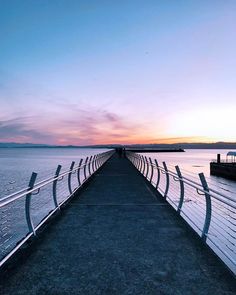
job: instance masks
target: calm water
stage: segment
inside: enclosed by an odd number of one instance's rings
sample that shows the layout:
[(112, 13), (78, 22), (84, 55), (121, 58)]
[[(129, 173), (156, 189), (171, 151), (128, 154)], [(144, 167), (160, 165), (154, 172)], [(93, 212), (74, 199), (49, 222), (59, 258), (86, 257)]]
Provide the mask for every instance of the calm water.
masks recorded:
[(215, 160), (217, 154), (221, 154), (221, 159), (224, 160), (226, 159), (226, 155), (229, 150), (219, 149), (220, 150), (212, 149), (186, 149), (184, 153), (146, 153), (142, 155), (158, 160), (159, 165), (162, 165), (162, 162), (165, 161), (170, 170), (176, 171), (175, 170), (174, 166), (177, 165), (181, 168), (182, 174), (198, 181), (199, 181), (198, 173), (203, 172), (207, 180), (209, 185), (213, 188), (218, 190), (227, 195), (236, 196), (236, 182), (219, 177), (213, 176), (210, 175), (210, 163), (213, 159)]
[(62, 165), (62, 170), (68, 170), (72, 161), (79, 162), (80, 158), (82, 158), (106, 151), (108, 150), (106, 149), (73, 148), (0, 148), (0, 198), (22, 188), (27, 187), (32, 171), (38, 173), (38, 180), (54, 175), (56, 168), (58, 164)]

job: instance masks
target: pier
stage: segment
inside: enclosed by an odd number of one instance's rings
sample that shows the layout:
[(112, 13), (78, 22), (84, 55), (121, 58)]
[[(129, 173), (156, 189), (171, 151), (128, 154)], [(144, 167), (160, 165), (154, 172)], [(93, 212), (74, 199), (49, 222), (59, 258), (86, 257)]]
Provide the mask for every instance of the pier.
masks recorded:
[(219, 153), (217, 156), (217, 161), (214, 161), (210, 163), (210, 171), (211, 175), (213, 175), (236, 181), (236, 163), (235, 159), (236, 155), (236, 152), (228, 152), (227, 155), (226, 162), (225, 160), (221, 160), (221, 156)]
[[(1, 294), (129, 294), (236, 294), (236, 282), (231, 272), (195, 232), (152, 184), (154, 175), (152, 170), (145, 170), (140, 156), (127, 154), (128, 159), (119, 157), (114, 154), (106, 159), (89, 179), (72, 197), (66, 204), (61, 206), (60, 211), (50, 222), (46, 222), (34, 238), (7, 261), (2, 270), (0, 286)], [(135, 167), (141, 168), (141, 174)]]
[(139, 153), (168, 153), (175, 152), (173, 153), (178, 152), (185, 152), (184, 149), (180, 148), (127, 148), (128, 151)]

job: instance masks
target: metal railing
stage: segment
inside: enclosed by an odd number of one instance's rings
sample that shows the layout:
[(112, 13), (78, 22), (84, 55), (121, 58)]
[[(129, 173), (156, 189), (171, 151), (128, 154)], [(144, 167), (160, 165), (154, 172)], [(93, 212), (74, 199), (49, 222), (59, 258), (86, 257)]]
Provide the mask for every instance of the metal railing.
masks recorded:
[(220, 159), (220, 162), (217, 161), (217, 159), (212, 159), (211, 161), (212, 163), (223, 164), (231, 164), (236, 165), (236, 161), (234, 161), (227, 159)]
[(90, 177), (111, 157), (114, 152), (113, 150), (105, 152), (81, 159), (77, 165), (73, 160), (68, 171), (62, 171), (62, 166), (58, 165), (54, 175), (37, 183), (37, 173), (33, 172), (30, 178), (28, 187), (4, 197), (0, 199), (0, 268), (27, 240), (36, 235), (38, 229), (53, 215), (60, 210), (61, 206), (71, 198), (83, 184), (87, 182)]
[(169, 169), (164, 161), (161, 166), (156, 159), (148, 158), (145, 156), (131, 152), (127, 152), (127, 157), (140, 172), (175, 209), (179, 215), (183, 217), (188, 224), (196, 231), (201, 238), (203, 242), (208, 244), (213, 250), (235, 274), (236, 272), (236, 199), (230, 196), (224, 194), (212, 188), (208, 183), (203, 173), (198, 174), (198, 179), (192, 179), (183, 175), (179, 166)]

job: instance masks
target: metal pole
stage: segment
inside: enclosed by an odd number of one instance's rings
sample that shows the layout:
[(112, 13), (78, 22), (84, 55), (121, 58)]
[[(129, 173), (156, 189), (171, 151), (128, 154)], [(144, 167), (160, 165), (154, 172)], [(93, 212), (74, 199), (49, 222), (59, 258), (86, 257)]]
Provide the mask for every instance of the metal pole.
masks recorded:
[(96, 156), (95, 164), (95, 168), (97, 171), (98, 167), (98, 153)]
[(145, 161), (144, 156), (142, 156), (143, 168), (142, 174), (144, 175), (145, 169)]
[(68, 187), (70, 195), (73, 193), (72, 188), (71, 181), (72, 175), (72, 171), (74, 167), (75, 163), (73, 160), (70, 167), (70, 173), (68, 175)]
[(84, 164), (84, 182), (87, 178), (86, 171), (88, 159), (88, 157), (86, 157)]
[(160, 171), (158, 163), (156, 159), (155, 158), (155, 162), (157, 169), (157, 177), (156, 188), (158, 191), (158, 188), (160, 180)]
[(141, 174), (143, 169), (143, 164), (142, 157), (143, 156), (139, 155), (140, 159), (140, 169), (139, 170)]
[(91, 165), (92, 157), (93, 157), (92, 155), (89, 159), (88, 166), (89, 178), (91, 175)]
[(138, 169), (139, 159), (138, 155), (135, 154), (136, 160), (136, 169)]
[(148, 179), (149, 169), (149, 163), (147, 158), (145, 155), (145, 160), (147, 167), (147, 169), (145, 177)]
[(153, 175), (154, 170), (152, 160), (150, 156), (149, 158), (151, 169), (150, 182), (151, 183), (152, 183)]
[(180, 198), (177, 210), (177, 211), (180, 215), (182, 207), (184, 199), (184, 183), (182, 178), (182, 174), (178, 165), (176, 166), (175, 167), (179, 180), (180, 186)]
[(96, 170), (100, 169), (99, 168), (99, 163), (100, 155), (98, 154), (96, 162), (96, 165), (97, 169)]
[(139, 172), (141, 172), (142, 164), (141, 156), (139, 155), (138, 154), (139, 162), (139, 169), (138, 167)]
[(77, 171), (78, 186), (79, 188), (81, 186), (80, 173), (80, 168), (82, 164), (83, 160), (84, 159), (80, 159), (80, 160)]
[(98, 153), (97, 162), (97, 169), (99, 169), (100, 165), (100, 155)]
[(166, 178), (166, 187), (164, 195), (165, 200), (166, 199), (168, 194), (169, 186), (169, 175), (167, 166), (165, 162), (163, 162), (163, 166), (165, 170)]
[(94, 164), (94, 168), (95, 170), (94, 171), (98, 170), (97, 169), (97, 159), (98, 155), (95, 155)]
[(138, 155), (135, 154), (136, 160), (136, 169), (138, 169), (139, 162), (139, 158)]
[(94, 155), (92, 161), (92, 170), (94, 174), (95, 171), (95, 161), (96, 155)]
[[(33, 223), (30, 212), (31, 202), (31, 197), (32, 193), (30, 193), (26, 195), (25, 204), (25, 212), (26, 220), (30, 234), (32, 232), (35, 236), (35, 233), (36, 235)], [(28, 187), (28, 191), (32, 189), (33, 189), (37, 176), (37, 173), (33, 172), (30, 179)]]
[(210, 225), (212, 212), (211, 197), (209, 193), (209, 188), (207, 182), (203, 173), (201, 173), (200, 172), (199, 177), (201, 181), (202, 186), (205, 192), (206, 209), (206, 213), (204, 225), (201, 238), (202, 238), (205, 243), (206, 241)]
[[(55, 179), (53, 182), (53, 199), (55, 207), (56, 208), (60, 207), (59, 206), (57, 200), (57, 185), (58, 179)], [(57, 178), (59, 176), (60, 172), (60, 171), (62, 167), (63, 166), (59, 165), (58, 166), (56, 170), (54, 178)]]

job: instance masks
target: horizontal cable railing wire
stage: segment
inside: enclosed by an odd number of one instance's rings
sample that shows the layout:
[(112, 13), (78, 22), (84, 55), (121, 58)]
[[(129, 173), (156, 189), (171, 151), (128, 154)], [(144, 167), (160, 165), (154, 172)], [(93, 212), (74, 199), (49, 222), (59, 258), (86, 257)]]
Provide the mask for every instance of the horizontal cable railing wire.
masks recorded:
[(69, 200), (84, 183), (113, 155), (114, 151), (110, 149), (110, 151), (98, 154), (82, 159), (78, 162), (72, 162), (68, 170), (62, 171), (62, 167), (60, 164), (54, 171), (52, 176), (42, 179), (36, 183), (37, 173), (33, 172), (30, 179), (28, 187), (20, 190), (9, 195), (5, 196), (0, 199), (0, 267), (30, 238), (34, 236), (39, 228), (55, 213), (59, 211), (62, 205)]
[(190, 173), (185, 173), (185, 171), (178, 166), (171, 166), (167, 167), (166, 162), (158, 163), (158, 161), (133, 152), (127, 152), (127, 157), (144, 177), (145, 177), (170, 204), (178, 213), (197, 233), (201, 238), (203, 242), (209, 245), (231, 270), (236, 274), (236, 199), (233, 194), (230, 196), (218, 191), (216, 186), (210, 183), (203, 173), (199, 173), (198, 176), (191, 177)]

